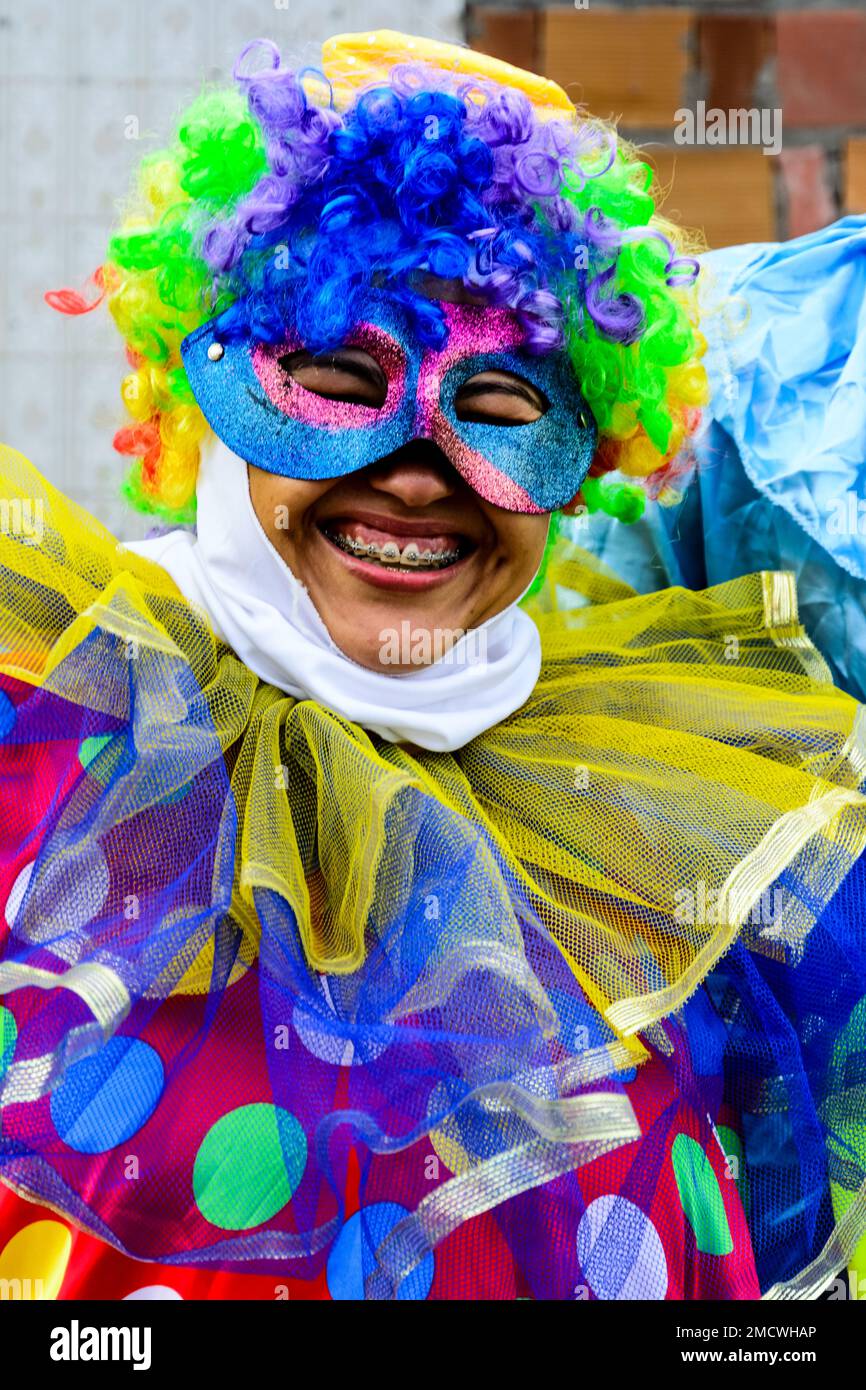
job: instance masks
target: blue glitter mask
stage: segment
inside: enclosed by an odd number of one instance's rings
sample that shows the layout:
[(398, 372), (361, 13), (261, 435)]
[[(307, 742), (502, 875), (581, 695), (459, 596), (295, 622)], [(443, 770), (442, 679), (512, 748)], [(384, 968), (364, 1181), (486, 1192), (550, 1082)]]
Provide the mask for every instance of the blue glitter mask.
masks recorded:
[[(213, 430), (233, 452), (260, 469), (288, 477), (313, 481), (344, 476), (380, 460), (414, 439), (431, 439), (481, 498), (507, 510), (526, 513), (547, 513), (573, 500), (590, 467), (597, 440), (597, 427), (564, 351), (535, 357), (524, 350), (522, 329), (512, 311), (459, 304), (443, 304), (449, 336), (441, 351), (422, 347), (409, 329), (403, 309), (384, 293), (371, 292), (356, 327), (342, 346), (360, 348), (374, 358), (383, 371), (388, 386), (381, 406), (373, 406), (326, 398), (300, 385), (281, 362), (304, 345), (289, 334), (279, 344), (221, 339), (219, 317), (203, 325), (185, 338), (181, 353), (194, 396)], [(459, 390), (475, 375), (496, 370), (508, 372), (532, 384), (547, 402), (547, 409), (534, 421), (519, 424), (458, 420), (455, 405)]]

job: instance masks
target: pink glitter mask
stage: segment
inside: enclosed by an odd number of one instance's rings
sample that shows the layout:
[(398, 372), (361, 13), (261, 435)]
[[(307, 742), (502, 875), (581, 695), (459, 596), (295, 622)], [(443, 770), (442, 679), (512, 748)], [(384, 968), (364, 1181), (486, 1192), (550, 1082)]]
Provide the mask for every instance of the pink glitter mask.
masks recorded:
[[(595, 450), (597, 429), (565, 352), (533, 357), (522, 348), (522, 329), (511, 310), (452, 304), (443, 305), (448, 327), (447, 345), (438, 351), (420, 347), (408, 327), (404, 310), (384, 292), (370, 292), (362, 321), (342, 346), (361, 348), (379, 364), (387, 383), (384, 401), (377, 407), (326, 398), (303, 387), (286, 369), (285, 359), (303, 345), (289, 334), (279, 345), (222, 340), (217, 319), (203, 325), (184, 340), (182, 354), (193, 392), (212, 428), (232, 450), (254, 466), (288, 477), (317, 480), (347, 475), (380, 460), (414, 439), (432, 440), (477, 493), (488, 502), (511, 511), (543, 514), (571, 502), (587, 473)], [(531, 383), (548, 405), (537, 420), (519, 424), (458, 420), (455, 404), (460, 389), (476, 374), (502, 370)]]

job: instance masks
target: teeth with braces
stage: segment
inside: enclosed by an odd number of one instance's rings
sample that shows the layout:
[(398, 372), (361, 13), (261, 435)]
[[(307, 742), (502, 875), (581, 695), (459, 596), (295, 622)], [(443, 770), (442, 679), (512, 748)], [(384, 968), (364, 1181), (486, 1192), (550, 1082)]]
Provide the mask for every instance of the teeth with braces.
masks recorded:
[(393, 541), (388, 541), (381, 547), (374, 541), (368, 542), (336, 532), (327, 532), (329, 538), (341, 548), (359, 558), (367, 558), (386, 565), (390, 564), (413, 568), (439, 568), (454, 563), (460, 556), (460, 549), (434, 552), (428, 549), (422, 552), (414, 541), (410, 542), (402, 549)]

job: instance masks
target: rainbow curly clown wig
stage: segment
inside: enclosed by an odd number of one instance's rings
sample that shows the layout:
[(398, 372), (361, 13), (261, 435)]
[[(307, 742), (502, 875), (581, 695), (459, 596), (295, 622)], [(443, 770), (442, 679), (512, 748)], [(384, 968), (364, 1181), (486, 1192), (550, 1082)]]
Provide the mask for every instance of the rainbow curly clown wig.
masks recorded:
[[(403, 301), (422, 343), (438, 348), (446, 333), (440, 305), (420, 291), (423, 277), (445, 277), (518, 315), (530, 353), (566, 350), (599, 428), (599, 444), (579, 500), (629, 520), (640, 514), (646, 496), (673, 501), (684, 443), (695, 428), (707, 393), (694, 287), (698, 269), (681, 232), (656, 214), (651, 170), (609, 125), (579, 113), (556, 84), (465, 49), (387, 32), (331, 39), (324, 45), (321, 69), (284, 68), (275, 45), (262, 39), (247, 46), (234, 69), (238, 91), (207, 91), (182, 115), (172, 147), (144, 158), (131, 205), (96, 280), (126, 341), (130, 370), (121, 391), (133, 423), (117, 432), (115, 447), (135, 460), (125, 491), (135, 506), (179, 523), (193, 520), (200, 443), (209, 428), (192, 395), (179, 354), (184, 335), (220, 312), (231, 334), (279, 342), (291, 307), (294, 329), (314, 352), (336, 347), (351, 329), (358, 296), (375, 283)], [(63, 291), (52, 302), (69, 313), (92, 306)]]

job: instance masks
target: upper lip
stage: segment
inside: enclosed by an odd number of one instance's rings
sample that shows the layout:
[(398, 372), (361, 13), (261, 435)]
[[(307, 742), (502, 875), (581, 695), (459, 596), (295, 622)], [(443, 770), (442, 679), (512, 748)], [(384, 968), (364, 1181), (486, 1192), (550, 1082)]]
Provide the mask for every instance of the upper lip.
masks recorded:
[(318, 523), (322, 528), (334, 528), (342, 524), (358, 523), (397, 536), (428, 538), (433, 537), (452, 538), (456, 540), (465, 540), (470, 539), (462, 529), (432, 517), (424, 519), (408, 519), (387, 514), (352, 508), (352, 510), (329, 517), (319, 518)]

